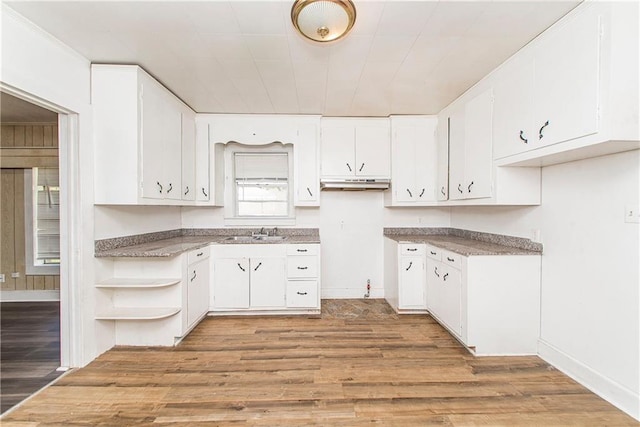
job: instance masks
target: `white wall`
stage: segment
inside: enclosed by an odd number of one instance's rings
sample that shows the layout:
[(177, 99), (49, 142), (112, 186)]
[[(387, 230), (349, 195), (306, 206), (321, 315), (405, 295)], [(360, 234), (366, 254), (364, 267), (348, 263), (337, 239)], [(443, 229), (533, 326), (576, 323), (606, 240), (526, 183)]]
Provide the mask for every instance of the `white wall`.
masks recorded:
[[(296, 227), (319, 228), (322, 245), (322, 298), (362, 298), (366, 291), (367, 278), (371, 281), (371, 296), (375, 298), (383, 298), (383, 227), (449, 227), (449, 208), (383, 208), (383, 193), (375, 191), (322, 191), (321, 196), (321, 208), (296, 208)], [(197, 208), (183, 208), (182, 223), (183, 228), (207, 228), (224, 227), (223, 208)]]
[(163, 206), (95, 206), (95, 240), (124, 236), (162, 231), (173, 230), (182, 228), (181, 211), (181, 207)]
[[(2, 29), (1, 45), (2, 53), (0, 81), (6, 90), (41, 101), (57, 109), (77, 114), (78, 127), (73, 129), (79, 142), (70, 145), (64, 140), (60, 140), (61, 160), (61, 183), (63, 194), (71, 196), (71, 201), (62, 207), (64, 215), (71, 217), (70, 229), (66, 230), (67, 240), (60, 245), (63, 251), (73, 255), (63, 259), (63, 270), (68, 267), (68, 274), (62, 274), (61, 295), (61, 323), (63, 339), (62, 358), (64, 363), (74, 366), (81, 366), (92, 360), (97, 354), (97, 337), (94, 315), (93, 277), (94, 273), (93, 202), (93, 170), (85, 165), (93, 165), (92, 125), (90, 105), (90, 64), (87, 60), (17, 14), (2, 3), (1, 25)], [(72, 340), (66, 339), (69, 334)]]
[(452, 208), (451, 223), (453, 227), (531, 237), (533, 230), (540, 230), (544, 249), (542, 260), (541, 342), (539, 351), (544, 358), (635, 417), (640, 419), (640, 295), (639, 254), (640, 237), (638, 224), (624, 223), (625, 205), (638, 206), (640, 189), (640, 151), (634, 151), (547, 167), (542, 169), (542, 206), (530, 208)]

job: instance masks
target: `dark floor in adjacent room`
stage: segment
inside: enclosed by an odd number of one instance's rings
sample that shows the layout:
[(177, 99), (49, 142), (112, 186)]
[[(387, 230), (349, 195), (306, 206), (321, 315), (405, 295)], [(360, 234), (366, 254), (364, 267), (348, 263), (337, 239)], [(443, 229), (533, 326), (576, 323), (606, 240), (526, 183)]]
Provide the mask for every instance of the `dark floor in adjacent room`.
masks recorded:
[(2, 414), (58, 377), (62, 373), (55, 370), (60, 366), (60, 302), (2, 302), (0, 306), (0, 327), (1, 331), (0, 342), (0, 405)]

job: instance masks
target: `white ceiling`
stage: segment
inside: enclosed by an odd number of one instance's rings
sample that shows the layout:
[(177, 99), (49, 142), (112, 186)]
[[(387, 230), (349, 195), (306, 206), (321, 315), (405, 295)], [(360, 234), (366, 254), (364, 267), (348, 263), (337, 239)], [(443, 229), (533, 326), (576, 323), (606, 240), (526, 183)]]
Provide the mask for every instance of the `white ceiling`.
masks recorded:
[(320, 45), (306, 40), (294, 32), (289, 16), (292, 1), (269, 0), (255, 1), (165, 1), (161, 2), (103, 1), (7, 1), (9, 6), (94, 62), (139, 64), (198, 112), (316, 114), (328, 116), (386, 116), (390, 114), (435, 114), (485, 75), (577, 5), (580, 1), (434, 1), (354, 0), (358, 17), (352, 32), (344, 39), (328, 45)]

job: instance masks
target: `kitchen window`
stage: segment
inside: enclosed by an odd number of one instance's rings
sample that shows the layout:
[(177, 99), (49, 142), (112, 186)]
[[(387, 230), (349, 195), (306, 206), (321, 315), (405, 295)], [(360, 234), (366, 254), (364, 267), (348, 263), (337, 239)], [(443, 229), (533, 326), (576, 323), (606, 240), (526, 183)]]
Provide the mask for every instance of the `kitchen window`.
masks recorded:
[(59, 205), (60, 199), (59, 172), (58, 168), (33, 168), (25, 170), (25, 228), (26, 270), (27, 274), (59, 274), (60, 256), (60, 212)]
[(227, 177), (225, 194), (227, 199), (225, 206), (232, 206), (232, 210), (227, 208), (226, 216), (228, 221), (234, 222), (238, 220), (243, 224), (252, 225), (275, 224), (285, 224), (293, 219), (292, 188), (292, 163), (291, 148), (278, 143), (259, 147), (250, 147), (232, 143), (227, 145), (226, 152), (227, 170), (231, 172)]

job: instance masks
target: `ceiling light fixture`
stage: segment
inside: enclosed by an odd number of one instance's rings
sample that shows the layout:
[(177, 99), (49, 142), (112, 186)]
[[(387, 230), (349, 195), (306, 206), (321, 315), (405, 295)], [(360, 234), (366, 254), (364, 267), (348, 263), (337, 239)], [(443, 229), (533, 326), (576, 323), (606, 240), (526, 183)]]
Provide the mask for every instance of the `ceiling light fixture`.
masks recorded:
[(355, 23), (356, 15), (355, 6), (351, 0), (296, 0), (293, 5), (291, 11), (291, 17), (294, 27), (305, 37), (313, 41), (320, 42), (328, 42), (337, 40), (345, 36), (351, 29)]

